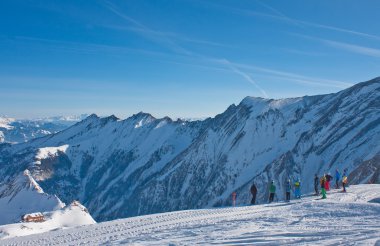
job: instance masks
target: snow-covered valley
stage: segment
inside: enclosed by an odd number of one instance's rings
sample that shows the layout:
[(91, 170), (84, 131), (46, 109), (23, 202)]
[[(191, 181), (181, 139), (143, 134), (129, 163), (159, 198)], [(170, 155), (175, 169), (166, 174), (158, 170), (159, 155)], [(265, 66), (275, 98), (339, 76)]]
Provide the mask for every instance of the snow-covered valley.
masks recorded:
[(313, 244), (324, 245), (380, 245), (380, 184), (372, 185), (353, 185), (349, 187), (347, 193), (343, 193), (338, 190), (331, 190), (326, 200), (319, 200), (314, 196), (308, 196), (298, 200), (292, 200), (288, 202), (278, 202), (258, 205), (181, 211), (141, 216), (67, 229), (59, 230), (41, 234), (0, 240), (0, 245), (152, 245), (271, 245), (275, 244), (280, 245), (288, 244), (301, 245)]

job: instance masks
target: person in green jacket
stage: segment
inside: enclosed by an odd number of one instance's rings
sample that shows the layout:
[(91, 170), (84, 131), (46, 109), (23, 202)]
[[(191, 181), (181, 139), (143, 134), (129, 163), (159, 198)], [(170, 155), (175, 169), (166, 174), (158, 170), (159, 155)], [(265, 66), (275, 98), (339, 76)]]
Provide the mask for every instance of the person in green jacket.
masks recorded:
[(269, 203), (273, 202), (275, 194), (276, 188), (275, 183), (274, 185), (274, 180), (272, 180), (269, 188), (269, 194), (270, 192), (269, 199)]
[(321, 179), (321, 189), (322, 199), (326, 199), (326, 187), (325, 189), (326, 185), (326, 176), (324, 175)]

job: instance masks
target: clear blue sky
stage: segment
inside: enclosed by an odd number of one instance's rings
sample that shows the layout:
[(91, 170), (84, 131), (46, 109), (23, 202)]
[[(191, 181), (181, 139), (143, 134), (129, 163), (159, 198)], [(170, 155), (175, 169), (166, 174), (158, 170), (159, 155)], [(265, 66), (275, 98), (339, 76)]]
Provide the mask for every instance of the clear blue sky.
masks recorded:
[(203, 0), (126, 0), (122, 1), (108, 0), (81, 1), (77, 0), (2, 0), (0, 6), (0, 114), (22, 118), (31, 117), (93, 113), (104, 115), (114, 114), (122, 118), (140, 111), (148, 112), (158, 117), (199, 117), (212, 116), (223, 111), (232, 103), (238, 103), (246, 96), (280, 98), (336, 92), (351, 85), (380, 75), (380, 1), (370, 0), (296, 0), (292, 1), (276, 0), (207, 1)]

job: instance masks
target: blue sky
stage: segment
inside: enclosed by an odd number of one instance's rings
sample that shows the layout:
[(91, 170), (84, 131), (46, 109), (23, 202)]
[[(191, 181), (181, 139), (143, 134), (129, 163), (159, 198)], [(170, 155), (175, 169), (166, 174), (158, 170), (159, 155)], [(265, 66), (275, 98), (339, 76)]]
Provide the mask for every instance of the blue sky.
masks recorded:
[(340, 0), (326, 1), (243, 0), (239, 1), (173, 0), (150, 1), (142, 0), (96, 0), (92, 1), (62, 0), (5, 0), (0, 2), (0, 114), (21, 118), (88, 113), (103, 115), (113, 114), (123, 118), (140, 111), (148, 112), (158, 117), (198, 117), (213, 116), (224, 111), (231, 103), (238, 103), (246, 96), (281, 98), (337, 92), (354, 84), (380, 75), (380, 19), (378, 15), (380, 1), (366, 0)]

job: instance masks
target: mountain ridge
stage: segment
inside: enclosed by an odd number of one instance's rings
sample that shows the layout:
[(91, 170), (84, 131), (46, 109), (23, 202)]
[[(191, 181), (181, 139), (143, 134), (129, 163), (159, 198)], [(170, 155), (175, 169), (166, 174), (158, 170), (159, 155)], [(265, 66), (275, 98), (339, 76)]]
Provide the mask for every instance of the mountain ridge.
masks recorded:
[[(302, 192), (309, 192), (312, 188), (311, 180), (315, 173), (322, 174), (347, 167), (351, 172), (380, 153), (378, 142), (380, 135), (379, 121), (380, 77), (361, 83), (337, 93), (286, 99), (261, 99), (246, 97), (238, 105), (232, 104), (224, 112), (201, 121), (174, 121), (167, 117), (156, 119), (152, 115), (141, 112), (123, 120), (113, 116), (102, 118), (92, 115), (61, 132), (33, 140), (27, 143), (7, 146), (0, 148), (1, 155), (0, 164), (7, 168), (0, 170), (0, 177), (12, 176), (17, 162), (19, 166), (30, 168), (32, 175), (36, 177), (41, 174), (51, 173), (50, 178), (39, 179), (40, 185), (51, 193), (57, 193), (64, 201), (81, 200), (98, 221), (151, 213), (196, 208), (231, 205), (231, 192), (238, 191), (237, 203), (242, 205), (250, 201), (249, 186), (255, 180), (260, 191), (257, 199), (261, 202), (266, 200), (267, 194), (266, 185), (273, 178), (279, 187), (278, 192), (279, 199), (284, 195), (282, 184), (286, 178), (301, 178), (303, 183)], [(33, 164), (32, 160), (41, 148), (68, 145), (67, 149), (40, 161), (39, 165)], [(371, 167), (365, 165), (372, 176), (377, 172)], [(364, 177), (355, 180), (355, 184), (367, 181)]]

